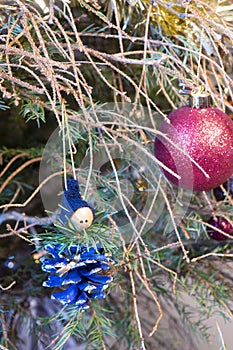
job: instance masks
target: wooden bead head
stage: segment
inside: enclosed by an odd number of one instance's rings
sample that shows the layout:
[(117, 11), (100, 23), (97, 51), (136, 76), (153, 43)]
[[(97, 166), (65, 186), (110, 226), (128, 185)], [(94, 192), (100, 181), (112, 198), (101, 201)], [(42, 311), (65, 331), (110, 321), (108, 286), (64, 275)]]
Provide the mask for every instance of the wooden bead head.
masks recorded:
[(81, 229), (85, 229), (91, 226), (92, 223), (94, 219), (94, 215), (92, 210), (88, 207), (80, 207), (82, 208), (78, 208), (73, 214), (70, 219), (73, 225), (76, 226)]

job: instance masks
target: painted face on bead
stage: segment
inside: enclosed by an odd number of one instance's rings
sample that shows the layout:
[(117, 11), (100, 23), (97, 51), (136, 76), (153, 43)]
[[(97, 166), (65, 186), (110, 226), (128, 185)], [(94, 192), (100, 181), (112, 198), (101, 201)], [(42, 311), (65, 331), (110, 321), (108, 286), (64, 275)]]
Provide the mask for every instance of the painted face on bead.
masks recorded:
[(74, 225), (81, 229), (85, 229), (89, 227), (92, 223), (94, 219), (94, 216), (92, 210), (88, 207), (80, 207), (82, 208), (78, 208), (73, 214), (70, 219), (73, 225)]

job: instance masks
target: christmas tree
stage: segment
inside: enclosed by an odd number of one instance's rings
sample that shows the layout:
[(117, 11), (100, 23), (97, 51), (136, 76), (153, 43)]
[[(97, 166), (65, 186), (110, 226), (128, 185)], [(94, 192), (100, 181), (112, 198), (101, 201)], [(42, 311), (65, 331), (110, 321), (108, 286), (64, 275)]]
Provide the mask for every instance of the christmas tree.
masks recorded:
[[(0, 348), (9, 350), (110, 349), (134, 350), (138, 349), (227, 349), (222, 327), (217, 324), (212, 330), (208, 328), (209, 320), (220, 316), (229, 325), (232, 320), (232, 278), (233, 130), (232, 81), (233, 8), (232, 1), (154, 0), (73, 0), (45, 1), (16, 0), (0, 2), (0, 66), (1, 162), (0, 179), (1, 267)], [(210, 335), (213, 329), (216, 334), (215, 343)]]

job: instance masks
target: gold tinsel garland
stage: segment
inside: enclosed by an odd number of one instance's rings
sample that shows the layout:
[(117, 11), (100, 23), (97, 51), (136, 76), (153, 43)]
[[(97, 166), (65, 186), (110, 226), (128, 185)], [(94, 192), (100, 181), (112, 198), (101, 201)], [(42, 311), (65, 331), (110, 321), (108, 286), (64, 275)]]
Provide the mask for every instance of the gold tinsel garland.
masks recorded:
[[(139, 16), (136, 18), (143, 22), (148, 17), (148, 11), (150, 11), (150, 20), (152, 25), (160, 30), (164, 34), (168, 36), (179, 35), (186, 36), (187, 30), (187, 24), (193, 23), (201, 27), (208, 23), (207, 27), (212, 22), (222, 24), (226, 23), (229, 26), (233, 27), (233, 7), (232, 0), (169, 0), (171, 1), (163, 0), (107, 0), (86, 0), (85, 2), (96, 10), (102, 11), (107, 9), (107, 17), (111, 20), (115, 17), (117, 8), (117, 17), (124, 29), (127, 26), (125, 22), (136, 12)], [(74, 7), (80, 3), (80, 0), (70, 0), (70, 5)]]
[(205, 26), (205, 23), (209, 23), (212, 21), (220, 24), (227, 23), (228, 26), (233, 24), (233, 5), (231, 0), (223, 1), (215, 0), (203, 1), (179, 0), (161, 1), (139, 0), (135, 4), (135, 6), (145, 7), (147, 10), (151, 5), (151, 23), (155, 26), (159, 26), (166, 35), (184, 35), (187, 30), (187, 26), (192, 22), (199, 26)]

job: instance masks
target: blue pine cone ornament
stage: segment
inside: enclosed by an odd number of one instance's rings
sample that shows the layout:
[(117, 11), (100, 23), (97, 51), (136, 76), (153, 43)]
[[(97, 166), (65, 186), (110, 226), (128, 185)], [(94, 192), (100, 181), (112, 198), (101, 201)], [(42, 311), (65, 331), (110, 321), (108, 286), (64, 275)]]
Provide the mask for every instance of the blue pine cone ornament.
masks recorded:
[(104, 298), (105, 296), (104, 290), (105, 290), (113, 279), (108, 273), (110, 272), (111, 264), (115, 262), (109, 258), (100, 244), (95, 249), (94, 247), (88, 248), (84, 246), (73, 245), (66, 247), (62, 244), (54, 245), (50, 244), (45, 247), (45, 250), (53, 257), (51, 258), (42, 257), (41, 260), (43, 270), (50, 273), (47, 281), (43, 282), (43, 286), (48, 287), (61, 287), (62, 290), (52, 294), (51, 298), (59, 301), (63, 304), (73, 304), (82, 309), (88, 308), (88, 302), (90, 298)]

